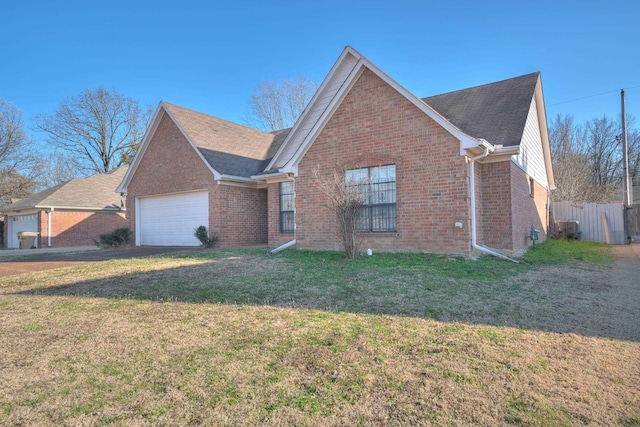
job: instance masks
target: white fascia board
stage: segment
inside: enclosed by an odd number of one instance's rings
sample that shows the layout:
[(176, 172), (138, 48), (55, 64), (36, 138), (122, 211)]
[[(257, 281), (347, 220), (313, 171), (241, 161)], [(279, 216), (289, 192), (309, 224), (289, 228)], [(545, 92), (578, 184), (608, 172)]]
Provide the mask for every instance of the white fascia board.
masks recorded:
[(294, 156), (288, 162), (283, 169), (296, 168), (299, 161), (309, 148), (311, 144), (319, 134), (337, 109), (344, 98), (348, 93), (366, 67), (403, 96), (437, 123), (459, 140), (461, 145), (460, 152), (461, 155), (466, 155), (466, 149), (478, 146), (479, 140), (463, 132), (419, 98), (410, 92), (390, 77), (374, 64), (364, 57), (358, 54), (360, 56), (354, 68), (349, 75), (340, 89), (336, 94), (325, 111), (304, 141)]
[(548, 186), (551, 191), (556, 189), (551, 157), (547, 123), (546, 110), (541, 80), (541, 74), (539, 74), (535, 89), (534, 96), (535, 98), (542, 143), (542, 147)]
[(281, 170), (291, 170), (296, 169), (300, 160), (308, 150), (312, 143), (324, 128), (350, 90), (364, 70), (360, 65), (363, 58), (360, 58), (354, 68), (352, 69), (347, 78), (313, 127), (296, 152)]
[(350, 46), (346, 46), (315, 93), (287, 136), (285, 140), (281, 145), (269, 163), (264, 170), (270, 170), (279, 158), (282, 153), (297, 133), (299, 129), (305, 121), (310, 112), (314, 107), (318, 99), (321, 98), (326, 88), (330, 83), (335, 75), (341, 67), (347, 56), (350, 55), (356, 58), (356, 60), (362, 58), (362, 55)]
[(283, 177), (287, 176), (287, 173), (281, 172), (274, 172), (274, 173), (255, 175), (251, 176), (251, 178), (260, 181), (267, 181), (274, 178)]
[(9, 210), (1, 211), (2, 215), (11, 216), (18, 216), (36, 214), (42, 209), (33, 208), (28, 208), (13, 210)]
[(375, 73), (384, 81), (401, 94), (408, 100), (421, 110), (442, 127), (458, 139), (461, 144), (461, 155), (464, 155), (463, 148), (471, 148), (480, 144), (478, 139), (467, 134), (454, 125), (418, 97), (409, 91), (389, 76), (374, 64), (367, 59), (363, 57), (363, 66), (365, 66)]
[(228, 175), (221, 175), (221, 179), (216, 181), (218, 185), (234, 186), (248, 188), (266, 188), (267, 185), (266, 182), (260, 181), (250, 178)]
[(224, 181), (234, 181), (252, 183), (257, 183), (256, 179), (244, 177), (239, 176), (227, 175), (222, 175), (221, 174), (219, 180)]
[(150, 124), (146, 130), (141, 143), (122, 181), (118, 187), (114, 192), (119, 193), (124, 193), (126, 194), (128, 186), (144, 154), (148, 145), (158, 126), (162, 116), (162, 112), (166, 111), (163, 106), (163, 102), (161, 101), (155, 111)]
[(37, 205), (35, 207), (41, 210), (45, 210), (49, 209), (54, 210), (72, 210), (89, 211), (124, 212), (125, 210), (124, 208), (120, 209), (121, 208), (115, 206), (106, 208), (104, 207), (87, 207), (65, 206), (61, 206), (49, 205), (45, 206)]
[(506, 147), (506, 149), (500, 149), (495, 151), (485, 158), (480, 160), (479, 159), (479, 163), (492, 163), (506, 161), (511, 161), (517, 164), (517, 157), (519, 153), (519, 146), (514, 147)]

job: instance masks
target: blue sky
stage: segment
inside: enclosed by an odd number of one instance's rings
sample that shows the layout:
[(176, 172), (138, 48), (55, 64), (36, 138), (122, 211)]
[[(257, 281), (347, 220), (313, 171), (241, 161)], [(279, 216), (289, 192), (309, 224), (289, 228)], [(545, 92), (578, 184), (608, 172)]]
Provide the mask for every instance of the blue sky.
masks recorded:
[(527, 2), (517, 1), (331, 1), (151, 1), (4, 1), (1, 7), (0, 44), (0, 96), (16, 104), (24, 113), (27, 126), (38, 113), (53, 113), (62, 99), (102, 85), (155, 107), (161, 99), (239, 123), (247, 110), (252, 89), (264, 80), (301, 76), (322, 80), (346, 44), (354, 47), (403, 86), (422, 97), (508, 78), (541, 70), (549, 122), (557, 113), (572, 114), (579, 120), (620, 114), (620, 88), (627, 91), (627, 111), (640, 119), (640, 3), (636, 0), (564, 0)]

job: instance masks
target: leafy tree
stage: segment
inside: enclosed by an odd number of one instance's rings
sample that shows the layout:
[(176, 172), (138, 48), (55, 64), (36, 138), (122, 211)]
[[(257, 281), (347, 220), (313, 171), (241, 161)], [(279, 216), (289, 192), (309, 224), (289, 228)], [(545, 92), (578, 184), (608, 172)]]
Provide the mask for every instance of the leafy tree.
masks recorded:
[(318, 82), (302, 77), (297, 77), (281, 81), (269, 80), (262, 83), (253, 89), (253, 94), (249, 102), (250, 111), (244, 118), (245, 124), (267, 131), (274, 131), (292, 127), (303, 112), (318, 87)]
[(88, 89), (77, 95), (64, 98), (54, 115), (41, 115), (36, 118), (36, 128), (46, 134), (49, 143), (78, 159), (85, 174), (104, 173), (130, 161), (142, 140), (151, 113), (150, 109), (142, 110), (138, 101), (124, 96), (115, 90), (109, 91), (102, 87), (96, 89)]

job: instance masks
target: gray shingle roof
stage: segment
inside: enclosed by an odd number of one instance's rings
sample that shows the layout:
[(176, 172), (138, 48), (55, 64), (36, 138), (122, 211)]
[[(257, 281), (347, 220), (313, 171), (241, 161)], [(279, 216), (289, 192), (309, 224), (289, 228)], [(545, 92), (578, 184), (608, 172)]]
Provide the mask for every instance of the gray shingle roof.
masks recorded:
[(540, 73), (536, 72), (525, 75), (501, 81), (456, 91), (438, 95), (422, 98), (423, 101), (468, 135), (478, 138), (482, 138), (493, 144), (501, 144), (505, 146), (511, 146), (520, 144), (527, 117), (538, 79)]
[(120, 210), (122, 197), (114, 191), (122, 180), (128, 168), (127, 166), (122, 166), (117, 169), (105, 174), (96, 174), (86, 178), (76, 178), (20, 200), (16, 203), (0, 206), (0, 211), (12, 211), (21, 209), (44, 208), (77, 208), (95, 210)]
[(269, 133), (247, 127), (192, 110), (162, 101), (164, 106), (188, 137), (195, 145), (212, 168), (224, 175), (247, 177), (260, 173), (266, 166), (286, 137), (290, 129), (283, 130)]

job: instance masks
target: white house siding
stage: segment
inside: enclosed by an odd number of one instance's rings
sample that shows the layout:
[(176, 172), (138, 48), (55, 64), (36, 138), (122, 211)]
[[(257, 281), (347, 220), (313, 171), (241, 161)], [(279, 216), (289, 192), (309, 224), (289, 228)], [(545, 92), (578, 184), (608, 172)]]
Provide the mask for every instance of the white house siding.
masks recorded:
[(548, 187), (547, 175), (542, 148), (542, 143), (535, 99), (533, 97), (532, 100), (525, 127), (520, 147), (520, 154), (512, 156), (512, 160), (531, 177), (547, 189)]
[(304, 140), (315, 125), (345, 81), (357, 63), (357, 59), (353, 56), (349, 55), (340, 68), (335, 74), (324, 90), (317, 102), (313, 106), (313, 110), (306, 116), (301, 124), (301, 127), (295, 130), (295, 134), (291, 136), (292, 140), (287, 146), (285, 150), (279, 156), (277, 161), (273, 165), (274, 168), (281, 168), (293, 157)]

